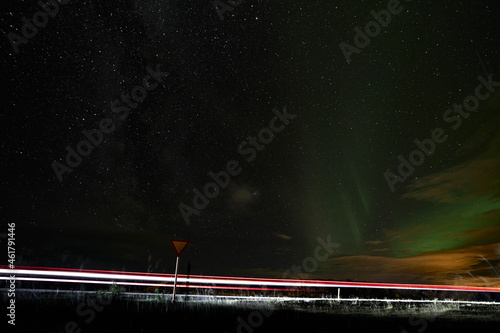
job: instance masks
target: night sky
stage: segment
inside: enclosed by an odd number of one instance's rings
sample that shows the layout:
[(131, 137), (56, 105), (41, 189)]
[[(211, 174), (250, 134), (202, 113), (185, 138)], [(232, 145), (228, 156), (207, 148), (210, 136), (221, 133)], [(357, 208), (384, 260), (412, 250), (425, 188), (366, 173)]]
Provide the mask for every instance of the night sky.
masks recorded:
[[(5, 237), (8, 223), (16, 222), (17, 265), (160, 272), (173, 273), (176, 259), (169, 238), (191, 239), (181, 258), (181, 273), (233, 276), (276, 277), (314, 254), (319, 238), (336, 243), (335, 251), (308, 273), (308, 278), (343, 280), (500, 286), (500, 82), (500, 1), (402, 1), (390, 22), (347, 60), (340, 43), (355, 46), (355, 29), (375, 20), (370, 11), (388, 10), (388, 1), (242, 0), (217, 12), (212, 1), (188, 0), (67, 1), (32, 37), (23, 40), (23, 16), (30, 22), (41, 7), (34, 0), (3, 3), (0, 17), (3, 90), (1, 235)], [(213, 180), (209, 174), (224, 171), (229, 163), (238, 171), (223, 188), (200, 210), (193, 207), (194, 188), (201, 190)], [(429, 156), (422, 151), (412, 155), (419, 164), (404, 178), (398, 171), (400, 156), (407, 161), (419, 142), (435, 136), (440, 139)], [(79, 146), (86, 155), (69, 167), (65, 156), (92, 132), (103, 122), (109, 133), (95, 134), (93, 148)], [(480, 101), (473, 112), (453, 110), (482, 85)], [(182, 204), (196, 210), (187, 222), (178, 206)], [(53, 165), (66, 168), (59, 180)], [(272, 123), (282, 131), (262, 130)], [(8, 39), (17, 33), (18, 45)], [(288, 120), (275, 117), (287, 113)]]

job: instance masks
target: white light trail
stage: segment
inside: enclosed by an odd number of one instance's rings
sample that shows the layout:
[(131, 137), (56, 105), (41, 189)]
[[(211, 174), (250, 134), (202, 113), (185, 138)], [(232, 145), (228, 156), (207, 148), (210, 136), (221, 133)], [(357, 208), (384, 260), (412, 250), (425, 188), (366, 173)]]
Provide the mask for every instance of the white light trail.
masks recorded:
[[(249, 286), (268, 287), (292, 287), (355, 288), (394, 289), (427, 290), (468, 291), (493, 292), (500, 292), (499, 288), (493, 288), (457, 286), (421, 285), (405, 284), (383, 283), (369, 283), (313, 280), (264, 279), (220, 277), (200, 276), (180, 276), (178, 279), (179, 283), (185, 283), (188, 287), (209, 288), (219, 285), (223, 285), (228, 286), (227, 289), (236, 288), (235, 286), (246, 286), (250, 289), (257, 289)], [(0, 274), (11, 275), (15, 275), (14, 280), (58, 282), (89, 283), (94, 284), (111, 284), (153, 286), (168, 286), (167, 283), (172, 283), (174, 279), (173, 275), (168, 275), (140, 273), (118, 272), (113, 273), (97, 272), (86, 272), (31, 269), (0, 269)], [(0, 279), (5, 280), (12, 279), (9, 277), (1, 278)], [(70, 278), (79, 278), (78, 280)]]

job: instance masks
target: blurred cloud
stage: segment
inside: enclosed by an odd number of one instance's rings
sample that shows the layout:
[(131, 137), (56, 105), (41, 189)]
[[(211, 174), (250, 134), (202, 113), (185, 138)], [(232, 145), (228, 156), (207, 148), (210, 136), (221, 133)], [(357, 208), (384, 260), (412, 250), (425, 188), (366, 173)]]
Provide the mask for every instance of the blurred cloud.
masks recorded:
[(383, 241), (377, 240), (375, 241), (366, 241), (365, 244), (373, 245), (377, 245), (383, 243)]
[[(477, 246), (454, 250), (430, 252), (420, 255), (402, 258), (366, 255), (336, 257), (321, 263), (317, 270), (309, 275), (309, 279), (343, 280), (348, 279), (361, 282), (402, 283), (473, 286), (500, 288), (500, 244), (495, 243), (482, 246)], [(279, 270), (264, 268), (240, 269), (238, 276), (281, 278), (284, 270)]]
[(374, 249), (371, 251), (376, 252), (383, 252), (391, 250), (388, 248), (383, 248), (381, 249)]
[(428, 252), (420, 255), (402, 258), (396, 258), (366, 255), (337, 257), (327, 261), (325, 265), (312, 278), (330, 278), (337, 276), (339, 280), (347, 278), (357, 281), (404, 283), (424, 283), (449, 285), (460, 284), (473, 286), (500, 287), (500, 279), (490, 265), (497, 268), (500, 261), (495, 251), (499, 248), (497, 243), (488, 245), (443, 251)]
[(284, 234), (274, 233), (274, 235), (278, 237), (283, 239), (288, 240), (292, 239), (292, 237)]

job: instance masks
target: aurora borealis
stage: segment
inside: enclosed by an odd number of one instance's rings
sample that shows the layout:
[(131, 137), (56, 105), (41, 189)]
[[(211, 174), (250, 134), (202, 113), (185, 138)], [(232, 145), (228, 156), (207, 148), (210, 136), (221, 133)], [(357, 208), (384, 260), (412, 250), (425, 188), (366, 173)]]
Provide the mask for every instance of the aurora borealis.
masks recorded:
[[(2, 118), (3, 210), (2, 235), (8, 222), (16, 222), (18, 265), (138, 271), (173, 272), (175, 262), (169, 238), (190, 239), (179, 269), (196, 274), (266, 277), (280, 277), (289, 267), (311, 256), (319, 238), (329, 235), (340, 248), (308, 276), (336, 280), (500, 286), (500, 88), (494, 89), (467, 118), (455, 112), (462, 124), (454, 130), (443, 118), (444, 113), (476, 90), (479, 75), (500, 82), (500, 38), (498, 20), (500, 5), (497, 1), (401, 1), (402, 11), (348, 64), (339, 44), (354, 43), (355, 29), (374, 19), (370, 12), (387, 8), (387, 1), (243, 1), (221, 20), (211, 1), (150, 1), (120, 0), (110, 4), (91, 0), (67, 3), (35, 37), (15, 52), (6, 34), (21, 30), (23, 16), (30, 18), (38, 9), (34, 3), (2, 4), (2, 71), (8, 83), (3, 95), (6, 100)], [(142, 82), (146, 67), (158, 65), (167, 73), (162, 82), (107, 135), (85, 160), (60, 182), (51, 165), (64, 160), (66, 146), (76, 147), (84, 131), (99, 127), (99, 120), (118, 117), (108, 105)], [(211, 180), (210, 173), (224, 170), (231, 159), (241, 161), (242, 168), (209, 204), (191, 217), (188, 226), (179, 210), (179, 202), (192, 204), (193, 188), (201, 188)], [(398, 171), (398, 154), (407, 158), (417, 147), (413, 141), (430, 138), (434, 128), (442, 128), (448, 137), (392, 192), (383, 173)], [(243, 159), (237, 147), (269, 124), (275, 108), (285, 108), (297, 117), (250, 161)]]

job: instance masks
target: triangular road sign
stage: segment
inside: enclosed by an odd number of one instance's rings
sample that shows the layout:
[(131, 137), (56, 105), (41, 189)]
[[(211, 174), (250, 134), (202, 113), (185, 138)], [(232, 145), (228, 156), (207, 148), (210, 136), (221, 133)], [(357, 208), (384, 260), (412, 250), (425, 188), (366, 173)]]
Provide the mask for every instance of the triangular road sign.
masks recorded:
[(179, 257), (190, 241), (188, 240), (170, 239), (170, 241), (175, 251), (177, 256)]

